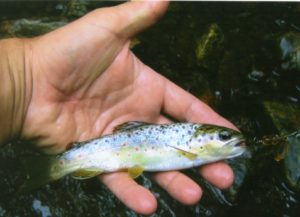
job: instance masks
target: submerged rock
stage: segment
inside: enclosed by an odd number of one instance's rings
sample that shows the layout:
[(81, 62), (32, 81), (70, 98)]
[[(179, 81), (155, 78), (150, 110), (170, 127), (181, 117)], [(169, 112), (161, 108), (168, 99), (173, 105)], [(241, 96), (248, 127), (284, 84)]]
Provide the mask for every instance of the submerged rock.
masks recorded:
[(254, 82), (258, 82), (261, 81), (264, 76), (265, 76), (263, 71), (254, 69), (248, 74), (248, 79)]
[(49, 19), (43, 18), (41, 19), (23, 19), (8, 21), (3, 21), (0, 25), (0, 35), (4, 37), (30, 37), (39, 35), (44, 34), (64, 25), (68, 23), (67, 20), (63, 20), (55, 21)]
[(284, 160), (285, 174), (288, 181), (291, 186), (296, 188), (296, 189), (300, 190), (300, 169), (299, 171), (300, 165), (300, 131), (298, 131), (298, 132), (288, 137), (289, 149), (286, 156)]
[(287, 136), (286, 143), (287, 141), (287, 152), (283, 159), (284, 165), (284, 171), (285, 177), (289, 185), (294, 188), (300, 190), (300, 169), (299, 171), (300, 165), (300, 131), (299, 133), (300, 125), (300, 114), (299, 109), (296, 105), (283, 104), (276, 102), (265, 102), (264, 104), (265, 108), (269, 115), (274, 125), (279, 132), (281, 136)]
[(222, 57), (224, 46), (224, 35), (221, 29), (218, 24), (212, 23), (209, 27), (207, 31), (198, 41), (195, 52), (198, 63), (208, 68), (215, 68), (216, 65), (218, 65), (221, 55)]
[(237, 92), (239, 88), (241, 81), (240, 70), (239, 72), (238, 67), (236, 61), (235, 62), (236, 56), (232, 53), (234, 52), (226, 51), (221, 59), (216, 79), (215, 80), (215, 88), (217, 92), (219, 101), (222, 100), (230, 100)]
[(300, 69), (300, 34), (292, 33), (294, 32), (290, 32), (286, 34), (280, 39), (280, 47), (282, 54), (282, 58), (284, 62), (282, 64), (282, 68), (285, 69)]
[(61, 6), (63, 10), (65, 16), (72, 18), (76, 18), (85, 15), (88, 11), (87, 7), (89, 2), (90, 1), (80, 0), (70, 0), (65, 8), (64, 9), (62, 4)]

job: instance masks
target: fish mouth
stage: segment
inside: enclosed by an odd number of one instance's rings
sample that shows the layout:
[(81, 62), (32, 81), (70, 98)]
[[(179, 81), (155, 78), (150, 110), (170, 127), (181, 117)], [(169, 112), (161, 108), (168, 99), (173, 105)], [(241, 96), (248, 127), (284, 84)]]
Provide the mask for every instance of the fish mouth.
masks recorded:
[(246, 140), (242, 138), (237, 138), (239, 139), (235, 139), (235, 140), (234, 143), (235, 141), (234, 147), (237, 147), (246, 148)]
[(247, 141), (243, 138), (241, 137), (237, 137), (239, 138), (234, 138), (228, 141), (224, 144), (224, 148), (226, 146), (238, 147), (245, 148), (246, 146), (245, 142)]
[(246, 142), (245, 144), (246, 140), (245, 139), (241, 137), (242, 138), (235, 138), (229, 141), (228, 142), (226, 145), (227, 147), (228, 145), (232, 147), (232, 149), (231, 154), (227, 157), (230, 158), (235, 157), (241, 155), (246, 149)]

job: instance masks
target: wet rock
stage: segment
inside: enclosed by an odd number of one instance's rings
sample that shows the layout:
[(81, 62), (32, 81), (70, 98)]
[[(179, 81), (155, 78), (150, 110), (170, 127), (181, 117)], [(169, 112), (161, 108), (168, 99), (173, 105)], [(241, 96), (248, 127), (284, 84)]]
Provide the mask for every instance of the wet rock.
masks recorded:
[(219, 100), (227, 100), (231, 99), (236, 92), (240, 85), (241, 81), (241, 77), (239, 73), (238, 67), (235, 60), (235, 56), (232, 52), (226, 51), (220, 63), (219, 69), (215, 81), (216, 79), (215, 87), (217, 96)]
[(300, 190), (300, 169), (299, 171), (300, 165), (300, 131), (298, 131), (298, 132), (288, 137), (289, 149), (286, 156), (284, 160), (285, 172), (286, 177), (290, 185), (291, 186), (299, 190)]
[(220, 58), (223, 54), (224, 46), (224, 35), (219, 25), (214, 23), (210, 25), (207, 31), (198, 41), (195, 52), (198, 63), (205, 67), (212, 69), (216, 69), (215, 68), (218, 64), (220, 60)]
[(34, 199), (32, 206), (34, 210), (35, 210), (37, 214), (43, 217), (51, 217), (51, 213), (48, 206), (44, 206), (41, 202), (40, 200)]
[(296, 34), (296, 33), (291, 32), (286, 34), (280, 39), (280, 50), (281, 48), (283, 62), (281, 66), (283, 67), (281, 68), (285, 70), (290, 69), (300, 69), (300, 34)]
[(299, 190), (300, 190), (300, 169), (299, 171), (300, 165), (300, 135), (299, 131), (300, 127), (300, 114), (299, 109), (296, 105), (283, 104), (276, 102), (265, 102), (264, 104), (265, 108), (271, 119), (274, 125), (282, 136), (291, 135), (287, 137), (288, 149), (283, 161), (284, 163), (284, 171), (285, 177), (290, 186)]
[(88, 12), (87, 6), (88, 6), (89, 1), (81, 0), (71, 0), (67, 3), (69, 4), (65, 7), (64, 8), (62, 4), (58, 5), (58, 7), (63, 9), (63, 15), (68, 17), (69, 18), (76, 18), (80, 17), (84, 15)]
[(202, 72), (196, 71), (189, 71), (190, 76), (189, 77), (181, 78), (184, 89), (188, 90), (190, 92), (196, 96), (204, 102), (209, 105), (214, 107), (215, 105), (215, 97), (209, 84), (209, 83), (201, 73)]
[(3, 21), (0, 25), (0, 35), (8, 37), (28, 37), (37, 36), (51, 31), (57, 28), (66, 24), (67, 24), (67, 20), (63, 20), (55, 21), (45, 18), (41, 18), (43, 19), (22, 19), (10, 21)]
[(250, 169), (251, 165), (251, 159), (252, 155), (250, 150), (248, 150), (241, 156), (240, 157), (228, 160), (227, 162), (231, 167), (233, 170), (235, 178), (233, 185), (225, 192), (226, 196), (233, 204), (236, 203), (239, 193), (239, 192), (243, 185), (246, 179), (246, 177)]
[(257, 82), (261, 81), (264, 77), (265, 76), (263, 71), (259, 70), (253, 69), (248, 75), (249, 80), (256, 82)]

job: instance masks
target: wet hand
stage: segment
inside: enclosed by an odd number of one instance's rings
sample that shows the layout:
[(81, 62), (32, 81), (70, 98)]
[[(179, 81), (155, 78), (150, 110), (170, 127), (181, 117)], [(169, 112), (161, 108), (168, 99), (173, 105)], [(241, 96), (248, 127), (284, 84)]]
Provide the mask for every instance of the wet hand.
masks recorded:
[[(160, 123), (170, 122), (162, 115), (165, 113), (181, 121), (209, 123), (230, 127), (234, 127), (231, 123), (218, 115), (212, 109), (141, 62), (129, 49), (130, 40), (135, 34), (153, 24), (167, 9), (167, 2), (130, 2), (114, 7), (95, 10), (78, 20), (46, 35), (26, 41), (25, 45), (27, 62), (31, 64), (28, 70), (32, 77), (31, 83), (32, 91), (21, 134), (22, 138), (34, 140), (40, 149), (48, 153), (58, 153), (64, 151), (70, 143), (89, 139), (111, 132), (114, 126), (123, 122), (135, 120)], [(156, 199), (150, 191), (139, 185), (124, 172), (101, 175), (100, 180), (123, 202), (130, 208), (141, 214), (150, 214), (156, 210)], [(201, 188), (191, 179), (179, 172), (171, 171), (153, 175), (156, 182), (166, 190), (172, 197), (185, 204), (194, 204), (199, 200), (202, 194)], [(233, 172), (225, 163), (216, 163), (211, 165), (203, 166), (200, 170), (201, 175), (220, 188), (227, 188), (233, 182)]]

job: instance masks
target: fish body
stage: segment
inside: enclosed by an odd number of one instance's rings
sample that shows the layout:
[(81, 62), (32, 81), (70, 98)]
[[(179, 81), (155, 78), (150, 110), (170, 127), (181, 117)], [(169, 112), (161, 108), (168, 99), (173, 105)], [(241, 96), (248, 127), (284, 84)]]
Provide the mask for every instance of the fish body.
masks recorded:
[[(49, 158), (45, 161), (48, 169), (44, 169), (44, 177), (37, 180), (56, 180), (68, 174), (72, 174), (74, 178), (83, 179), (92, 177), (102, 173), (113, 172), (127, 169), (133, 178), (139, 175), (144, 171), (164, 171), (185, 169), (220, 160), (235, 157), (242, 154), (245, 150), (244, 139), (240, 132), (230, 129), (218, 126), (193, 123), (175, 123), (159, 125), (140, 122), (129, 122), (117, 127), (114, 133), (109, 135), (76, 144), (69, 150), (53, 158)], [(29, 180), (34, 178), (33, 176), (29, 176)]]

